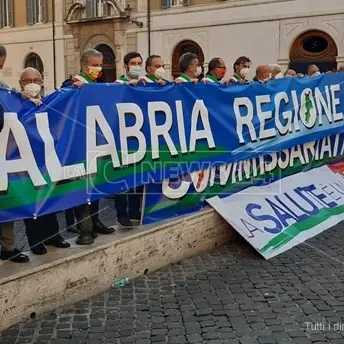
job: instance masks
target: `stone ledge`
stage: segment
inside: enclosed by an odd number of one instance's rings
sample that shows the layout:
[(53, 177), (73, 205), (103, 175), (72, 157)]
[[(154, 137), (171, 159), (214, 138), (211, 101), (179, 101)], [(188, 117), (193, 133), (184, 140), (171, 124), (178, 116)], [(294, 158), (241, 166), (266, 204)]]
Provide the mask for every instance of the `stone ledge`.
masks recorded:
[(77, 246), (73, 243), (71, 249), (60, 249), (50, 250), (46, 256), (30, 256), (32, 263), (20, 265), (8, 262), (1, 264), (0, 271), (0, 332), (21, 321), (27, 320), (45, 312), (89, 298), (106, 290), (110, 287), (112, 281), (127, 277), (132, 278), (161, 268), (170, 264), (211, 249), (235, 239), (234, 230), (212, 209), (206, 209), (198, 213), (164, 222), (154, 226), (140, 226), (131, 231), (117, 231), (115, 235), (101, 236), (97, 239), (96, 243), (90, 247), (83, 247)]

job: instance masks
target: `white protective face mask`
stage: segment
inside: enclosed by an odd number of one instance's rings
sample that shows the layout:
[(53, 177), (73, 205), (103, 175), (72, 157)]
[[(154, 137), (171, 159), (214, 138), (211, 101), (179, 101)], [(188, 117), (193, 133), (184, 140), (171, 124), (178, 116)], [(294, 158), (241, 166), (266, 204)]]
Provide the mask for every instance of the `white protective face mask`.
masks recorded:
[(242, 78), (246, 79), (249, 73), (249, 68), (243, 68), (242, 70), (241, 68), (240, 74)]
[(41, 85), (34, 83), (29, 83), (31, 84), (27, 84), (24, 88), (24, 91), (32, 97), (34, 98), (38, 96), (40, 93), (41, 89)]
[(163, 67), (161, 67), (157, 69), (156, 70), (154, 74), (154, 75), (158, 80), (162, 79), (165, 73), (165, 71)]
[(196, 73), (195, 71), (195, 76), (196, 78), (200, 76), (202, 73), (202, 67), (201, 66), (197, 66)]
[(275, 79), (280, 79), (284, 78), (283, 74), (280, 72), (275, 76)]
[(316, 77), (322, 74), (318, 71), (316, 72), (312, 75), (312, 77)]
[(142, 67), (138, 66), (130, 66), (129, 69), (128, 73), (130, 77), (134, 78), (132, 79), (137, 79), (141, 76), (142, 72)]

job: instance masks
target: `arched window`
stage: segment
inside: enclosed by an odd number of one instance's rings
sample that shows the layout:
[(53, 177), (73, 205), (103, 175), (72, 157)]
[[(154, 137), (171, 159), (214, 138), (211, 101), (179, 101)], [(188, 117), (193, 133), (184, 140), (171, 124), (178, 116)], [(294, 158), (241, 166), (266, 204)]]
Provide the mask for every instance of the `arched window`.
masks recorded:
[(181, 56), (185, 53), (189, 52), (191, 53), (195, 53), (198, 57), (201, 65), (203, 65), (204, 61), (204, 56), (203, 52), (201, 48), (196, 42), (190, 40), (186, 40), (181, 42), (175, 47), (175, 48), (173, 52), (172, 59), (172, 74), (173, 78), (179, 77), (181, 73), (179, 69), (179, 60)]
[(103, 81), (106, 82), (114, 82), (116, 79), (116, 57), (111, 47), (105, 44), (101, 44), (94, 48), (103, 54)]
[(312, 64), (317, 64), (322, 73), (331, 70), (336, 70), (336, 57), (338, 53), (336, 44), (330, 35), (322, 31), (316, 30), (312, 30), (304, 33), (295, 39), (290, 51), (290, 63), (289, 67), (301, 73), (307, 73), (307, 67)]
[(30, 67), (32, 67), (36, 69), (42, 74), (42, 79), (44, 76), (44, 68), (43, 63), (41, 59), (38, 54), (32, 53), (29, 55), (28, 55), (25, 61), (25, 68)]

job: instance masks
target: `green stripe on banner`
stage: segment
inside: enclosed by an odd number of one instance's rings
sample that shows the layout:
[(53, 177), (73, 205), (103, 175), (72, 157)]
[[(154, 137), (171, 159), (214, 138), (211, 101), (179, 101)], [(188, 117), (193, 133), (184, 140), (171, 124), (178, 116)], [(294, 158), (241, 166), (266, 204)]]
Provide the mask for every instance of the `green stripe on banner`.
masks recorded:
[[(153, 170), (152, 166), (162, 164), (159, 161), (155, 162), (151, 160), (151, 154), (146, 154), (145, 159), (139, 163), (135, 165), (113, 169), (112, 163), (111, 159), (98, 160), (98, 175), (90, 178), (71, 181), (64, 184), (52, 184), (47, 174), (43, 177), (48, 181), (48, 185), (41, 189), (35, 189), (30, 178), (23, 178), (19, 180), (14, 180), (9, 183), (9, 189), (6, 195), (1, 195), (0, 210), (20, 207), (26, 205), (40, 202), (44, 200), (87, 188), (88, 185), (97, 186), (109, 182), (113, 182), (121, 178), (137, 173), (138, 170), (145, 172)], [(165, 166), (169, 164), (175, 166), (179, 163), (186, 163), (200, 160), (210, 156), (218, 156), (224, 153), (224, 147), (217, 147), (216, 149), (209, 151), (208, 147), (204, 145), (198, 145), (198, 152), (183, 154), (179, 153), (180, 156), (171, 158), (170, 153), (168, 149), (160, 150), (160, 158)]]
[(237, 192), (247, 187), (252, 186), (252, 179), (258, 179), (264, 180), (267, 178), (275, 177), (279, 175), (283, 178), (294, 174), (324, 165), (330, 162), (340, 161), (342, 157), (331, 158), (327, 157), (320, 161), (314, 161), (308, 164), (302, 164), (299, 160), (293, 167), (289, 167), (285, 169), (276, 168), (271, 172), (265, 173), (241, 182), (238, 182), (234, 184), (230, 181), (224, 186), (219, 185), (209, 186), (201, 193), (194, 192), (186, 194), (183, 198), (179, 199), (169, 200), (164, 201), (145, 208), (145, 213), (147, 216), (152, 213), (171, 207), (171, 209), (167, 209), (166, 212), (170, 211), (172, 213), (192, 207), (204, 201), (205, 199), (222, 194), (227, 194)]
[(342, 205), (332, 208), (327, 208), (319, 210), (318, 215), (312, 216), (301, 222), (296, 223), (285, 230), (269, 241), (259, 252), (265, 253), (275, 251), (286, 244), (292, 240), (300, 234), (324, 222), (330, 218), (330, 217), (344, 213), (344, 205)]

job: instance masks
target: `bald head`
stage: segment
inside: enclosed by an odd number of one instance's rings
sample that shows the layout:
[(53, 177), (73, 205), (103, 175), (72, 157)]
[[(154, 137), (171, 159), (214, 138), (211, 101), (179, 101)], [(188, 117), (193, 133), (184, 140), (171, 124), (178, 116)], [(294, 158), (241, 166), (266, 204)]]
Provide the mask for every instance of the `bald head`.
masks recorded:
[(22, 71), (19, 82), (22, 90), (24, 90), (24, 87), (29, 84), (37, 84), (42, 85), (43, 82), (41, 74), (38, 70), (32, 67), (27, 67)]
[(269, 65), (265, 64), (266, 65), (258, 65), (256, 69), (256, 76), (257, 80), (261, 82), (265, 82), (271, 79), (271, 69)]

